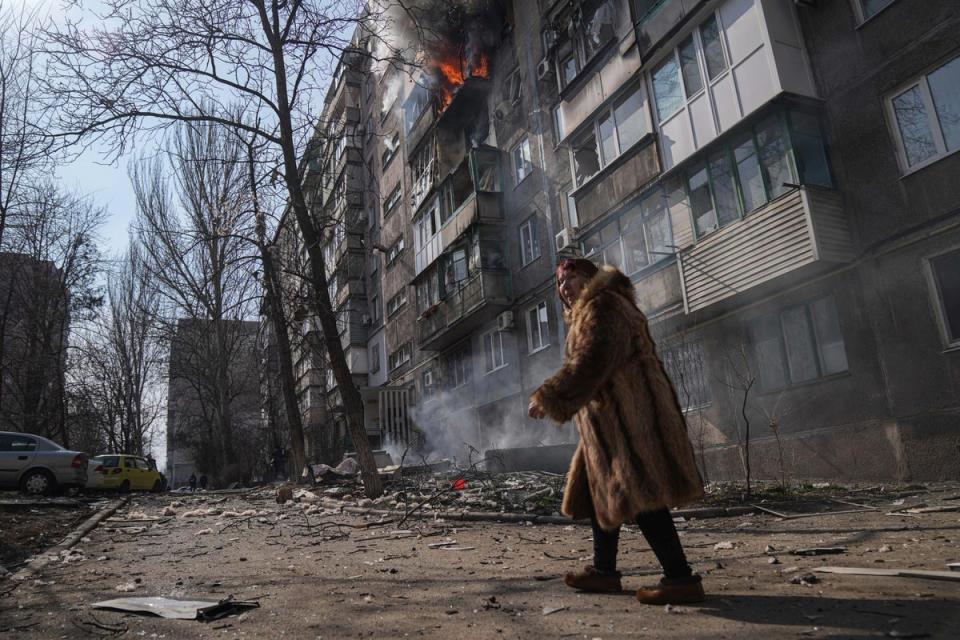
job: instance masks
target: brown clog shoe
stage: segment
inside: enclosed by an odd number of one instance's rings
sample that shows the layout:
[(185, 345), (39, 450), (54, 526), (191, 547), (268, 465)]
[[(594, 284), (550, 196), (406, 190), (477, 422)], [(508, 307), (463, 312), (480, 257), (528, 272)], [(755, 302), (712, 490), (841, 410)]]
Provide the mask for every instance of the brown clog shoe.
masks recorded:
[(660, 605), (669, 605), (686, 604), (701, 602), (705, 599), (705, 595), (700, 576), (693, 576), (687, 579), (669, 581), (663, 580), (658, 586), (642, 588), (636, 592), (636, 599), (643, 604)]
[(598, 593), (616, 593), (622, 591), (621, 578), (620, 572), (600, 572), (593, 565), (588, 565), (580, 572), (571, 572), (566, 574), (564, 580), (567, 586), (582, 591)]

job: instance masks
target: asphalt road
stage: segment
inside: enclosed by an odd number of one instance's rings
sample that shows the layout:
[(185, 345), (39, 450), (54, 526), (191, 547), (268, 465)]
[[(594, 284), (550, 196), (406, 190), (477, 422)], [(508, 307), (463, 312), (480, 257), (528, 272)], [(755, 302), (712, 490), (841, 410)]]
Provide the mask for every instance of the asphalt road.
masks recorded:
[[(883, 511), (785, 520), (768, 515), (689, 521), (678, 524), (691, 561), (703, 576), (709, 600), (699, 605), (670, 608), (639, 605), (630, 591), (620, 595), (579, 594), (562, 584), (562, 572), (590, 562), (590, 529), (579, 526), (444, 522), (433, 517), (399, 524), (317, 510), (305, 515), (303, 504), (276, 505), (270, 493), (194, 496), (139, 496), (88, 535), (68, 556), (48, 563), (39, 573), (17, 583), (0, 580), (0, 638), (52, 638), (133, 637), (181, 639), (204, 638), (520, 638), (948, 638), (960, 637), (960, 582), (888, 577), (818, 574), (815, 584), (798, 579), (825, 565), (943, 570), (945, 563), (960, 561), (960, 511), (888, 516)], [(157, 596), (217, 600), (230, 595), (260, 601), (261, 608), (212, 623), (154, 618), (90, 608), (97, 601), (126, 596)], [(630, 527), (622, 536), (620, 562), (626, 588), (634, 589), (655, 579), (656, 562), (639, 533)], [(799, 548), (845, 546), (842, 554), (807, 557), (790, 554)], [(166, 517), (163, 510), (175, 500), (182, 502)]]

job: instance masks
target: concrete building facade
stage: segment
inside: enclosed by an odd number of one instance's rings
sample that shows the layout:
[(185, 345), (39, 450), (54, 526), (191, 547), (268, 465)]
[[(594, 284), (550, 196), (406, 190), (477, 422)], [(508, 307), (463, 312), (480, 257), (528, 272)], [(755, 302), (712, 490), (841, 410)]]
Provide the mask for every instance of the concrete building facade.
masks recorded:
[(959, 9), (949, 0), (933, 0), (918, 14), (903, 0), (619, 0), (556, 2), (492, 3), (476, 16), (464, 11), (433, 26), (451, 46), (426, 43), (419, 70), (372, 65), (361, 34), (355, 40), (358, 56), (335, 77), (323, 122), (338, 123), (340, 96), (357, 100), (349, 127), (328, 130), (328, 156), (363, 176), (355, 181), (316, 165), (331, 194), (355, 205), (357, 223), (330, 235), (332, 264), (344, 264), (345, 346), (369, 400), (368, 432), (380, 443), (420, 431), (434, 449), (450, 455), (467, 444), (480, 450), (574, 439), (570, 426), (555, 431), (525, 418), (527, 397), (561, 362), (564, 330), (552, 274), (558, 255), (576, 254), (617, 266), (631, 278), (685, 409), (703, 471), (709, 479), (740, 477), (747, 438), (755, 475), (763, 477), (945, 478), (960, 472), (960, 349), (960, 194), (957, 189), (960, 104)]

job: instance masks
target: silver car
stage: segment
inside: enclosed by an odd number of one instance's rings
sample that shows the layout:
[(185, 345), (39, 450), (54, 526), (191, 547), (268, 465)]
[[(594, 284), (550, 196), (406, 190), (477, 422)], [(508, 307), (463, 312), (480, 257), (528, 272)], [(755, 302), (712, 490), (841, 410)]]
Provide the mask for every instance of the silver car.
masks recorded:
[(88, 455), (82, 452), (70, 451), (43, 437), (24, 433), (0, 431), (0, 487), (19, 488), (28, 493), (39, 495), (50, 495), (62, 488), (77, 487), (82, 488), (86, 486)]

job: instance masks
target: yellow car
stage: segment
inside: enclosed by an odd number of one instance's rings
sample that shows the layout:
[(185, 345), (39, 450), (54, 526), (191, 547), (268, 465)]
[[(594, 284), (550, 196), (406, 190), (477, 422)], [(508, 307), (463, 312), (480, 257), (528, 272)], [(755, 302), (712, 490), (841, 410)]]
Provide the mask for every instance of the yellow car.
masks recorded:
[(100, 489), (116, 489), (123, 493), (132, 490), (139, 490), (159, 492), (164, 489), (165, 479), (152, 463), (143, 457), (121, 454), (106, 454), (93, 457), (90, 461), (90, 476), (86, 487)]

